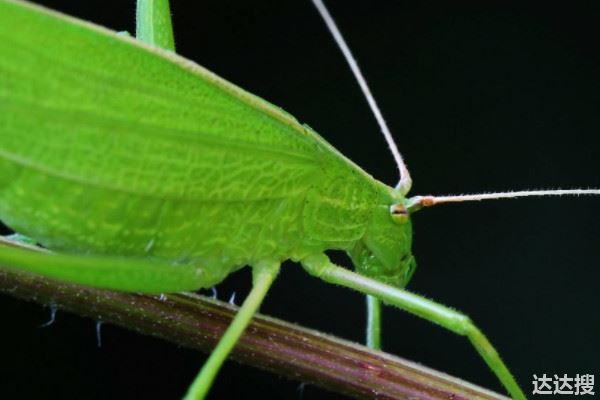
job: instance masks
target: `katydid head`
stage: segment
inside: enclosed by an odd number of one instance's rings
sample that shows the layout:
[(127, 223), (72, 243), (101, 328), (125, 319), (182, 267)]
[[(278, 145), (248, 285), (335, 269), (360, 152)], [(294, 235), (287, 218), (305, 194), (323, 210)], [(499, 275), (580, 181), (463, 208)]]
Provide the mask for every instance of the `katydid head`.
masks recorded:
[(412, 243), (412, 230), (409, 213), (404, 204), (398, 203), (389, 207), (383, 206), (376, 208), (364, 236), (354, 246), (349, 253), (356, 268), (357, 272), (396, 287), (405, 287), (415, 271), (416, 263), (411, 251)]
[(600, 195), (600, 189), (536, 190), (444, 196), (416, 196), (405, 199), (413, 183), (409, 171), (370, 89), (351, 51), (326, 7), (321, 0), (312, 0), (349, 66), (378, 124), (398, 168), (399, 174), (399, 182), (391, 194), (395, 199), (391, 209), (380, 209), (374, 216), (363, 238), (358, 241), (349, 253), (358, 272), (398, 287), (406, 286), (411, 277), (416, 265), (411, 253), (412, 235), (409, 214), (417, 211), (422, 208), (440, 204), (469, 201), (478, 201), (494, 199), (508, 199), (533, 196)]
[(488, 193), (468, 195), (436, 196), (416, 196), (406, 199), (404, 197), (405, 190), (396, 188), (393, 193), (393, 204), (389, 206), (380, 205), (374, 208), (370, 221), (362, 238), (355, 243), (349, 254), (357, 271), (361, 274), (396, 287), (405, 287), (410, 280), (415, 270), (416, 263), (411, 251), (412, 243), (412, 227), (410, 218), (411, 214), (425, 207), (448, 203), (497, 199), (508, 199), (535, 196), (596, 195), (600, 195), (600, 189), (537, 190), (531, 191)]

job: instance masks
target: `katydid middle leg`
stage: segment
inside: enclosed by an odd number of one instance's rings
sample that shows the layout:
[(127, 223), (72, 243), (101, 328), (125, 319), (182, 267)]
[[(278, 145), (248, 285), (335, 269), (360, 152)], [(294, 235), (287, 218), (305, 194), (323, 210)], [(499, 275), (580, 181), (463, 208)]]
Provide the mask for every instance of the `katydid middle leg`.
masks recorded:
[[(253, 287), (249, 295), (239, 310), (236, 316), (188, 390), (185, 398), (189, 400), (203, 399), (207, 394), (221, 366), (233, 348), (262, 302), (279, 270), (280, 263), (263, 262), (253, 267)], [(149, 44), (173, 51), (175, 50), (169, 0), (138, 0), (136, 11), (136, 38)]]
[(277, 262), (262, 262), (253, 267), (253, 287), (250, 293), (243, 303), (234, 319), (204, 365), (187, 392), (184, 400), (193, 400), (204, 399), (208, 392), (220, 368), (246, 328), (253, 316), (257, 311), (279, 271), (281, 265)]
[[(156, 293), (178, 292), (197, 289), (203, 286), (203, 278), (202, 269), (194, 266), (179, 266), (161, 261), (137, 258), (126, 258), (55, 253), (32, 251), (29, 246), (16, 243), (18, 247), (0, 246), (0, 264), (6, 269), (25, 271), (68, 282), (100, 288), (133, 292)], [(203, 399), (207, 394), (218, 371), (258, 309), (280, 269), (280, 262), (263, 261), (256, 264), (253, 268), (253, 288), (226, 332), (192, 384), (186, 396), (188, 400)], [(11, 243), (4, 240), (3, 243)]]
[(469, 317), (451, 308), (405, 290), (388, 285), (333, 264), (325, 254), (310, 256), (302, 261), (302, 265), (310, 274), (327, 282), (344, 286), (375, 297), (386, 303), (409, 312), (415, 315), (437, 324), (461, 336), (466, 336), (489, 367), (514, 399), (526, 399), (525, 395), (498, 353), (489, 341)]

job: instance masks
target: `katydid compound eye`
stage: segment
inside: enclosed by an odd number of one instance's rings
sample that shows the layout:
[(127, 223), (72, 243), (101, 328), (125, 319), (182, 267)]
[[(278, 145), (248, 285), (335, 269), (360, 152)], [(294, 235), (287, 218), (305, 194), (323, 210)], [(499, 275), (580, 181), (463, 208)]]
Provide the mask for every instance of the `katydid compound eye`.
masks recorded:
[(390, 209), (391, 215), (394, 222), (398, 224), (403, 224), (407, 222), (409, 217), (408, 215), (408, 211), (403, 205), (399, 204), (395, 204), (390, 207)]

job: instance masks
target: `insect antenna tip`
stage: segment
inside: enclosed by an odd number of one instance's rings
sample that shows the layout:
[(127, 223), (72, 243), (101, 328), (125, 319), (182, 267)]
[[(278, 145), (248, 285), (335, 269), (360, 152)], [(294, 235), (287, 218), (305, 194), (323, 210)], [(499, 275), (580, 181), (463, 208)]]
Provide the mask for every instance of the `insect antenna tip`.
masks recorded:
[(407, 209), (411, 212), (417, 211), (425, 207), (429, 207), (440, 204), (473, 201), (493, 200), (502, 199), (512, 199), (526, 197), (570, 196), (595, 195), (600, 195), (600, 189), (596, 188), (590, 188), (586, 189), (563, 189), (541, 190), (530, 190), (486, 193), (437, 196), (428, 195), (426, 196), (414, 196), (408, 200)]

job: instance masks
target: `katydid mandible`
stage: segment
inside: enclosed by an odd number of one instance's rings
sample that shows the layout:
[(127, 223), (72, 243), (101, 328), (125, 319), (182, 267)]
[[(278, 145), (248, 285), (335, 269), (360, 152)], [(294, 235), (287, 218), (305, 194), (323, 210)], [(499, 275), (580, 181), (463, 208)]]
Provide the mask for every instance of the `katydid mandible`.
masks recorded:
[[(372, 310), (378, 309), (378, 299), (431, 321), (468, 338), (514, 398), (525, 397), (489, 341), (465, 315), (404, 290), (415, 268), (411, 247), (410, 213), (424, 206), (447, 202), (551, 194), (598, 194), (593, 190), (579, 190), (460, 196), (406, 198), (411, 179), (371, 96), (368, 96), (399, 165), (401, 180), (395, 189), (378, 182), (324, 141), (317, 133), (288, 114), (173, 53), (168, 1), (138, 2), (138, 41), (96, 26), (17, 1), (0, 0), (0, 65), (4, 72), (0, 77), (0, 219), (8, 225), (58, 253), (47, 256), (8, 249), (0, 249), (2, 264), (67, 281), (118, 290), (159, 293), (212, 287), (232, 272), (248, 264), (254, 269), (254, 287), (239, 313), (189, 391), (188, 398), (204, 398), (220, 366), (269, 289), (282, 261), (289, 259), (300, 262), (308, 272), (324, 280), (369, 294)], [(323, 253), (329, 249), (346, 250), (358, 273), (333, 265)], [(316, 3), (348, 57), (349, 52), (321, 3)], [(371, 345), (378, 345), (377, 329), (371, 329)], [(355, 64), (351, 62), (364, 90), (366, 86)]]

